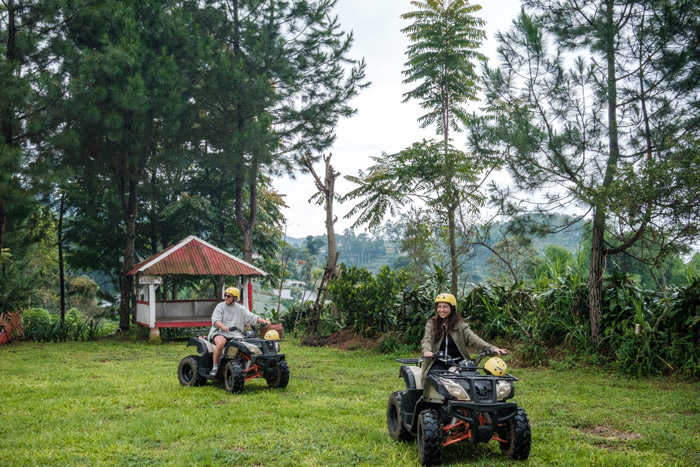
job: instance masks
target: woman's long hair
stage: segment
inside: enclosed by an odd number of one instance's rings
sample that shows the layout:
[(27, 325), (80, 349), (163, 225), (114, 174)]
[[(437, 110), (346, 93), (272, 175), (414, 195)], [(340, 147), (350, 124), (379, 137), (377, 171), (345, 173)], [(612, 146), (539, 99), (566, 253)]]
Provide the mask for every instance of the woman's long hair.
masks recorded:
[(447, 318), (443, 319), (437, 314), (437, 302), (435, 306), (436, 315), (431, 319), (433, 328), (433, 333), (434, 343), (437, 343), (442, 340), (444, 336), (443, 329), (447, 330), (447, 333), (451, 333), (457, 323), (464, 320), (457, 311), (456, 307), (450, 304), (449, 304), (451, 311)]

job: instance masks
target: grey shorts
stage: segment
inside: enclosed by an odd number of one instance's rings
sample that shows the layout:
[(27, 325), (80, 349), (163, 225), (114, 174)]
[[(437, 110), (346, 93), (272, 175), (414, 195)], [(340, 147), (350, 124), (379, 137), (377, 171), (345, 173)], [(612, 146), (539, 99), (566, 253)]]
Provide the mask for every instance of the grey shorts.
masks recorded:
[(234, 332), (216, 331), (209, 338), (210, 342), (214, 343), (214, 341), (215, 337), (219, 335), (222, 336), (228, 340), (235, 338), (241, 338), (244, 336), (238, 332)]

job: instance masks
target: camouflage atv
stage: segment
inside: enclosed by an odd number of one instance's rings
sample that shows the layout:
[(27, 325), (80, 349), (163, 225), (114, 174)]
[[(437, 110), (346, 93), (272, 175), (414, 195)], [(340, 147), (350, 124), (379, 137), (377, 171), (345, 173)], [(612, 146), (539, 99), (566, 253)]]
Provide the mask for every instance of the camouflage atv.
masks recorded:
[(211, 378), (209, 374), (213, 366), (213, 353), (216, 346), (205, 337), (190, 338), (186, 347), (193, 346), (197, 348), (199, 355), (190, 355), (181, 360), (178, 367), (178, 377), (180, 384), (187, 387), (204, 385), (208, 379), (223, 380), (226, 389), (232, 393), (239, 393), (243, 391), (244, 383), (255, 378), (264, 378), (270, 388), (285, 388), (288, 384), (290, 376), (290, 371), (284, 354), (280, 353), (280, 340), (268, 339), (257, 336), (257, 330), (248, 331), (244, 334), (237, 328), (231, 328), (239, 331), (244, 337), (230, 339), (225, 345), (217, 374)]
[(494, 440), (499, 443), (502, 453), (516, 460), (524, 460), (529, 457), (531, 442), (530, 424), (525, 411), (514, 402), (508, 402), (514, 395), (514, 382), (518, 379), (504, 372), (505, 368), (492, 374), (478, 366), (483, 357), (494, 355), (492, 351), (481, 352), (476, 360), (464, 360), (458, 363), (442, 352), (435, 353), (432, 358), (446, 363), (449, 370), (436, 370), (429, 373), (425, 382), (425, 387), (421, 387), (421, 365), (423, 359), (398, 359), (402, 364), (399, 374), (405, 381), (406, 388), (389, 395), (387, 407), (387, 423), (390, 436), (398, 441), (412, 441), (417, 438), (418, 457), (421, 465), (435, 465), (441, 463), (443, 447), (466, 440), (473, 444), (484, 443)]

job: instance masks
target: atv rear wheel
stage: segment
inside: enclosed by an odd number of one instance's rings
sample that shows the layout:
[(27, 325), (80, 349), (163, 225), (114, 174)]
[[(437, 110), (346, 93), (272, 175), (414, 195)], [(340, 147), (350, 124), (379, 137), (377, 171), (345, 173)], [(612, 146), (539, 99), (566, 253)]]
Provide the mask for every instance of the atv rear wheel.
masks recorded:
[(417, 445), (420, 464), (425, 466), (430, 465), (436, 465), (441, 462), (442, 454), (442, 430), (438, 415), (434, 410), (427, 409), (420, 412), (418, 420), (417, 439)]
[(290, 373), (288, 365), (286, 361), (281, 361), (276, 365), (274, 374), (266, 379), (267, 383), (270, 388), (285, 388), (288, 384), (290, 376)]
[(518, 407), (515, 416), (509, 420), (505, 426), (498, 431), (501, 438), (508, 442), (500, 442), (501, 452), (515, 460), (526, 460), (529, 456), (531, 445), (531, 430), (529, 420), (523, 408)]
[(224, 381), (226, 390), (232, 393), (241, 393), (245, 382), (243, 369), (240, 363), (234, 360), (229, 360), (226, 364), (224, 370)]
[(206, 383), (206, 378), (200, 375), (198, 371), (199, 363), (199, 358), (195, 355), (190, 355), (181, 360), (178, 366), (178, 380), (182, 386), (190, 387), (201, 386)]
[(388, 430), (390, 435), (394, 440), (406, 442), (415, 440), (415, 436), (405, 428), (401, 415), (401, 411), (402, 391), (397, 391), (389, 395), (386, 414)]

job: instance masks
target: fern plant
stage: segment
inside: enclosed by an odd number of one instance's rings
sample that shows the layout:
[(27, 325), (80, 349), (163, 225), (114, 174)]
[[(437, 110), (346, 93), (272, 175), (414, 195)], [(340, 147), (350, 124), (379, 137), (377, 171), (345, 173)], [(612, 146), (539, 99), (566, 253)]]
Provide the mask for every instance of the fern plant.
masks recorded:
[(21, 316), (22, 310), (0, 314), (0, 327), (7, 336), (8, 341), (19, 340), (24, 339), (24, 329)]

